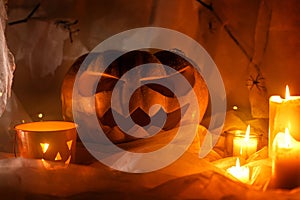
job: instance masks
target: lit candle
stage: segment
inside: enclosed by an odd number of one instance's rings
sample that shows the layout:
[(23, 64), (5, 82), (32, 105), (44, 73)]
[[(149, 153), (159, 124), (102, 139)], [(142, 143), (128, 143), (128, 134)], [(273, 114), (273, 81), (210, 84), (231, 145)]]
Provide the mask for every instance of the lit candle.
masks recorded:
[(76, 129), (76, 124), (71, 122), (57, 121), (43, 121), (39, 122), (23, 123), (16, 126), (15, 128), (17, 132), (18, 145), (21, 158), (22, 157), (29, 158), (33, 158), (53, 161), (62, 162), (69, 164), (70, 160), (74, 161), (77, 134)]
[(245, 183), (249, 182), (249, 167), (244, 166), (240, 166), (240, 163), (239, 158), (237, 158), (236, 165), (231, 167), (227, 169), (228, 174), (229, 173), (236, 178), (242, 182)]
[(272, 170), (273, 181), (274, 181), (273, 185), (278, 188), (291, 189), (300, 186), (300, 142), (296, 141), (290, 134), (288, 128), (286, 128), (285, 133), (281, 132), (277, 134), (274, 140), (273, 147), (273, 153), (274, 153), (272, 165), (273, 165)]
[(297, 140), (300, 141), (300, 126), (295, 125), (299, 124), (300, 118), (300, 96), (290, 96), (290, 92), (288, 86), (286, 86), (286, 94), (284, 99), (279, 96), (271, 96), (269, 102), (269, 156), (271, 157), (273, 153), (272, 152), (272, 145), (277, 133), (282, 132), (284, 132), (285, 128), (288, 127), (291, 135)]
[(250, 125), (248, 125), (246, 132), (244, 137), (234, 137), (233, 140), (233, 156), (240, 156), (246, 159), (251, 155), (257, 151), (258, 143), (257, 137), (250, 137)]

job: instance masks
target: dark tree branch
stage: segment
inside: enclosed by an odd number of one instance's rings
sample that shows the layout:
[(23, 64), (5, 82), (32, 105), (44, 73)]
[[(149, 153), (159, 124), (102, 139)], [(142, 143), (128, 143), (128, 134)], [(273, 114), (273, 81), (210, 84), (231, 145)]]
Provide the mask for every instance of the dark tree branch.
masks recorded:
[(34, 7), (34, 8), (29, 14), (26, 18), (19, 20), (7, 23), (9, 24), (7, 25), (14, 25), (27, 22), (34, 14), (38, 9), (40, 7), (40, 3), (38, 4)]
[(209, 5), (204, 2), (201, 0), (197, 0), (201, 5), (211, 11), (213, 11), (213, 9), (212, 5)]

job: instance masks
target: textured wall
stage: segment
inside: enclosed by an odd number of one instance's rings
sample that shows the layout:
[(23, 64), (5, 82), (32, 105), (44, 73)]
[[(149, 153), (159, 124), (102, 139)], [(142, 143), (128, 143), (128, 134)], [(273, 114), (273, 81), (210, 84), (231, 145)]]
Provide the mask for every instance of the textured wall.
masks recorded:
[[(281, 1), (277, 0), (255, 0), (251, 1), (233, 0), (228, 1), (222, 0), (204, 1), (208, 7), (194, 0), (103, 0), (99, 1), (95, 0), (84, 1), (76, 0), (70, 0), (62, 1), (54, 0), (52, 1), (42, 1), (40, 6), (31, 18), (25, 23), (8, 26), (7, 35), (9, 45), (16, 58), (17, 67), (14, 80), (14, 91), (32, 118), (36, 118), (37, 113), (44, 112), (45, 118), (54, 119), (60, 118), (60, 86), (64, 75), (76, 57), (90, 50), (100, 42), (112, 35), (131, 28), (152, 25), (166, 27), (180, 31), (192, 37), (205, 47), (216, 63), (224, 80), (228, 99), (229, 110), (233, 105), (238, 105), (243, 111), (249, 112), (252, 105), (252, 113), (254, 117), (267, 117), (267, 97), (272, 94), (283, 94), (285, 84), (289, 84), (292, 94), (300, 93), (299, 81), (298, 60), (300, 54), (298, 37), (300, 18), (298, 11), (300, 7), (300, 3), (296, 0)], [(9, 0), (9, 22), (24, 18), (40, 1)], [(73, 22), (78, 19), (78, 24), (70, 25), (70, 30), (75, 31), (80, 28), (80, 31), (73, 34), (73, 43), (70, 42), (68, 31), (59, 21)], [(258, 84), (252, 86), (253, 80), (259, 80)]]

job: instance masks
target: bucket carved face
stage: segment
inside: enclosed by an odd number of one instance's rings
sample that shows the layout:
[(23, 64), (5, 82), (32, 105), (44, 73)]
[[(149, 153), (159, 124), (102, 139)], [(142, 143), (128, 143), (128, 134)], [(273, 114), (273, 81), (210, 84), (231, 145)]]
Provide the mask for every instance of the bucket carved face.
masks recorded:
[(77, 134), (76, 131), (76, 125), (70, 122), (56, 121), (42, 121), (40, 122), (35, 122), (20, 124), (15, 127), (17, 133), (18, 149), (21, 157), (30, 158), (49, 160), (52, 161), (63, 162), (67, 164), (74, 161)]
[[(110, 64), (102, 74), (89, 71), (84, 72), (79, 78), (79, 91), (82, 96), (80, 105), (83, 105), (77, 109), (86, 114), (92, 111), (91, 106), (95, 106), (99, 123), (108, 138), (115, 143), (120, 143), (138, 139), (125, 133), (130, 130), (135, 128), (136, 125), (143, 127), (147, 126), (155, 116), (164, 113), (166, 116), (166, 120), (161, 131), (171, 130), (178, 126), (181, 120), (181, 116), (184, 115), (189, 106), (189, 99), (185, 98), (192, 88), (197, 97), (199, 108), (199, 120), (201, 121), (208, 105), (208, 90), (204, 81), (192, 64), (182, 57), (170, 51), (159, 51), (152, 53), (145, 51), (136, 50), (124, 54), (119, 57)], [(128, 72), (136, 67), (151, 63), (157, 67), (144, 68), (136, 71), (135, 75), (138, 80), (144, 84), (136, 89), (130, 97), (129, 106), (129, 114), (124, 114), (121, 109), (115, 110), (111, 108), (111, 104), (112, 92), (119, 80)], [(72, 110), (72, 91), (76, 75), (87, 54), (77, 59), (70, 69), (64, 79), (62, 87), (62, 106), (63, 116), (65, 120), (73, 121)], [(114, 51), (103, 54), (94, 54), (89, 58), (92, 58), (88, 65), (103, 65), (106, 61), (105, 56)], [(127, 124), (124, 131), (119, 128), (114, 118), (116, 116), (122, 121), (130, 117), (135, 124)], [(184, 88), (176, 79), (177, 75), (181, 75), (190, 83), (191, 88)], [(87, 88), (91, 87), (95, 79), (101, 77), (96, 88), (96, 94), (89, 94)], [(117, 104), (121, 108), (125, 105), (124, 94), (122, 91), (117, 94), (118, 100)], [(173, 88), (170, 88), (151, 82), (155, 78), (169, 83)], [(121, 83), (125, 81), (129, 87), (133, 87), (136, 83), (130, 79), (122, 78)], [(166, 71), (162, 64), (176, 70), (175, 74)], [(92, 95), (95, 99), (95, 105), (89, 105), (88, 100)], [(180, 96), (174, 96), (173, 90), (179, 91)], [(87, 125), (92, 129), (97, 128), (94, 124)], [(179, 104), (178, 99), (183, 103), (181, 107)], [(83, 102), (86, 97), (87, 101)]]

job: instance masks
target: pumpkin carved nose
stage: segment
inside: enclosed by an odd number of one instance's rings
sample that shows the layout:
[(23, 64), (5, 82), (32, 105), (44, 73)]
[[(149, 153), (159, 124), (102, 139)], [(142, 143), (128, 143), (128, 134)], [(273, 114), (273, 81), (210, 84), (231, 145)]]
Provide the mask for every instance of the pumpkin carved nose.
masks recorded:
[(148, 125), (149, 123), (150, 125), (151, 119), (148, 114), (143, 111), (142, 109), (138, 108), (131, 114), (131, 116), (132, 120), (138, 125), (143, 127)]
[[(115, 116), (124, 124), (123, 129), (128, 130), (134, 126), (134, 124), (126, 123), (127, 122), (127, 118), (131, 117), (133, 122), (140, 126), (145, 128), (147, 129), (151, 122), (151, 117), (144, 111), (139, 107), (130, 114), (130, 116), (126, 117), (118, 113), (110, 108), (110, 109), (106, 111), (104, 115), (99, 119), (102, 125), (108, 126), (112, 128), (118, 124), (115, 121), (114, 116)], [(163, 125), (162, 129), (165, 130), (169, 130), (176, 127), (179, 123), (181, 119), (181, 115), (185, 114), (189, 106), (189, 104), (187, 104), (180, 108), (170, 113), (166, 113), (163, 108), (159, 108), (161, 109), (154, 115), (152, 117), (153, 122), (152, 123), (153, 126), (161, 127), (161, 123)], [(154, 119), (160, 118), (162, 115), (166, 115), (166, 121), (161, 122)]]

